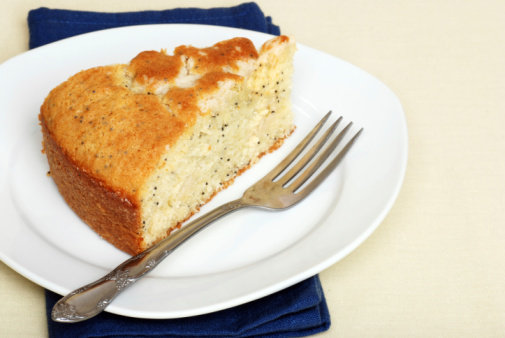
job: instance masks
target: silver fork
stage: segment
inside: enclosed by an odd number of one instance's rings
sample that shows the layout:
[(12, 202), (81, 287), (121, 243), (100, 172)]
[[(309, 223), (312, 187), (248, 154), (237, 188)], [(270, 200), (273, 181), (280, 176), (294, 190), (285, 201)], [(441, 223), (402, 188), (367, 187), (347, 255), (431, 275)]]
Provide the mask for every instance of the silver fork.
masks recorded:
[[(360, 135), (363, 129), (359, 130), (333, 159), (311, 181), (307, 182), (323, 164), (337, 147), (351, 126), (352, 122), (347, 125), (330, 143), (317, 158), (313, 159), (328, 141), (342, 119), (342, 116), (333, 124), (301, 159), (297, 163), (293, 162), (305, 149), (329, 118), (331, 113), (330, 111), (287, 157), (282, 162), (263, 178), (246, 190), (242, 197), (236, 200), (226, 203), (184, 226), (161, 242), (147, 250), (125, 261), (111, 272), (98, 280), (72, 292), (57, 302), (52, 310), (52, 320), (59, 322), (79, 322), (93, 317), (102, 312), (112, 301), (116, 296), (154, 269), (157, 265), (180, 245), (206, 226), (221, 217), (233, 211), (246, 207), (257, 207), (271, 209), (285, 209), (298, 203), (313, 191), (340, 163)], [(285, 174), (281, 176), (286, 169), (290, 169)]]

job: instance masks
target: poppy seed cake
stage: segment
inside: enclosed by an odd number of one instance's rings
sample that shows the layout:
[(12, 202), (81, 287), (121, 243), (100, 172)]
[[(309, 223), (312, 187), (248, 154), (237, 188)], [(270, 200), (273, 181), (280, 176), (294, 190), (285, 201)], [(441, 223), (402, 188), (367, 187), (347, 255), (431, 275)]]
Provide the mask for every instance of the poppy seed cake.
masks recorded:
[(137, 254), (164, 238), (217, 193), (231, 183), (236, 176), (256, 162), (264, 154), (277, 148), (294, 129), (290, 98), (295, 44), (292, 38), (280, 36), (266, 42), (258, 52), (252, 42), (245, 38), (236, 38), (218, 43), (209, 48), (197, 48), (190, 46), (178, 46), (171, 55), (163, 51), (143, 51), (128, 63), (92, 68), (78, 73), (51, 91), (43, 103), (39, 117), (43, 135), (43, 147), (49, 163), (51, 174), (61, 194), (77, 215), (102, 237), (118, 248), (130, 254)]

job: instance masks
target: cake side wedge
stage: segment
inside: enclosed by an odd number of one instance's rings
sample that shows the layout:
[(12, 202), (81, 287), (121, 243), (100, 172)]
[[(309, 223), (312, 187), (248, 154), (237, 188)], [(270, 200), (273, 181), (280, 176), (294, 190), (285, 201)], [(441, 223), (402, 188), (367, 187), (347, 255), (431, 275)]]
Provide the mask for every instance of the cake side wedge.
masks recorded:
[(165, 237), (198, 210), (218, 192), (230, 184), (235, 177), (255, 163), (262, 155), (279, 147), (294, 129), (290, 98), (293, 67), (292, 60), (296, 47), (292, 38), (281, 36), (267, 41), (258, 52), (250, 40), (243, 38), (230, 39), (207, 48), (180, 46), (170, 55), (165, 52), (146, 51), (141, 53), (129, 63), (94, 68), (78, 73), (52, 91), (45, 100), (39, 116), (43, 135), (43, 145), (55, 183), (68, 204), (93, 230), (116, 247), (130, 254), (139, 253)]

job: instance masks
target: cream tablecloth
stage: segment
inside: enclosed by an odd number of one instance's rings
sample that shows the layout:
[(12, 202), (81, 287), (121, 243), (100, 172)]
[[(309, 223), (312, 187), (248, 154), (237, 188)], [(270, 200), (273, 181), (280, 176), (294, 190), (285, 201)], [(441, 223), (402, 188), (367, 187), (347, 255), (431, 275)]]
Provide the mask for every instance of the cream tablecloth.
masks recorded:
[[(319, 337), (505, 337), (505, 132), (505, 2), (468, 0), (384, 1), (360, 0), (294, 0), (256, 1), (266, 14), (272, 16), (284, 33), (294, 35), (299, 42), (349, 61), (380, 79), (398, 95), (405, 109), (409, 132), (409, 160), (405, 181), (396, 204), (375, 233), (360, 247), (344, 259), (320, 274), (332, 317), (332, 327)], [(27, 11), (42, 6), (57, 8), (108, 11), (125, 11), (186, 6), (212, 7), (237, 5), (237, 1), (171, 1), (79, 0), (75, 1), (5, 0), (0, 3), (0, 63), (25, 51), (28, 45)], [(47, 337), (43, 290), (0, 262), (0, 337)]]

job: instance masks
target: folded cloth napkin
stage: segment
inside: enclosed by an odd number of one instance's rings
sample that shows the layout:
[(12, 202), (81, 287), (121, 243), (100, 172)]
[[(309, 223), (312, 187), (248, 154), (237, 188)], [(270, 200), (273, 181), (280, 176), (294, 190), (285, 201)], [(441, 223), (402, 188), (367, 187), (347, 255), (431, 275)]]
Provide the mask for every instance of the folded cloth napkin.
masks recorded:
[[(319, 279), (315, 276), (286, 289), (252, 302), (228, 309), (208, 314), (192, 317), (160, 320), (129, 318), (104, 312), (98, 316), (82, 322), (70, 324), (66, 323), (58, 323), (48, 319), (49, 336), (58, 338), (101, 337), (113, 338), (118, 337), (243, 337), (300, 337), (318, 333), (327, 330), (330, 324), (330, 318)], [(50, 318), (52, 307), (61, 296), (46, 290), (47, 317)]]
[(253, 30), (274, 35), (280, 35), (280, 28), (273, 24), (271, 17), (265, 17), (258, 5), (254, 3), (246, 3), (234, 7), (205, 9), (193, 8), (182, 8), (159, 11), (150, 11), (115, 13), (104, 13), (41, 8), (30, 11), (28, 17), (28, 23), (30, 35), (29, 44), (30, 49), (55, 41), (81, 34), (109, 28), (146, 24), (156, 24), (185, 23), (215, 25)]
[[(51, 320), (50, 315), (53, 305), (62, 297), (46, 290), (46, 300), (49, 336), (58, 338), (71, 337), (198, 337), (299, 337), (313, 334), (327, 330), (330, 325), (330, 316), (318, 276), (315, 276), (279, 292), (258, 300), (232, 308), (213, 313), (188, 318), (156, 320), (129, 318), (105, 312), (87, 321), (72, 324), (58, 323)], [(132, 25), (167, 23), (187, 23), (216, 25), (247, 29), (277, 35), (281, 34), (279, 27), (273, 24), (270, 17), (265, 17), (260, 8), (254, 3), (246, 3), (235, 7), (206, 9), (186, 8), (157, 11), (148, 11), (124, 13), (100, 13), (41, 8), (29, 12), (28, 19), (30, 38), (30, 49), (58, 40), (80, 34), (102, 29)]]

